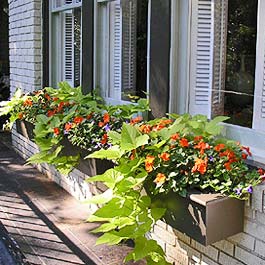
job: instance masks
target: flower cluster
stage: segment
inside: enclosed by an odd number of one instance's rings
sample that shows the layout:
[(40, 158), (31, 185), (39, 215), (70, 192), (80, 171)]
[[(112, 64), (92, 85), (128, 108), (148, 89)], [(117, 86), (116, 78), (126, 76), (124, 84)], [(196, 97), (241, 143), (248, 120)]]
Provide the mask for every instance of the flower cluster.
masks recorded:
[[(147, 181), (150, 185), (152, 182), (151, 189), (154, 194), (159, 193), (166, 193), (171, 190), (185, 196), (188, 189), (197, 189), (212, 192), (219, 192), (242, 199), (247, 197), (253, 190), (253, 186), (257, 185), (261, 180), (260, 173), (255, 170), (250, 170), (244, 161), (252, 155), (248, 147), (241, 146), (240, 143), (222, 138), (216, 133), (207, 132), (208, 121), (203, 122), (194, 120), (182, 120), (174, 121), (170, 119), (163, 118), (152, 121), (134, 125), (142, 135), (148, 135), (149, 139), (147, 144), (137, 148), (125, 154), (130, 160), (138, 159), (142, 159), (143, 162), (140, 167), (148, 173)], [(216, 129), (220, 126), (216, 124)], [(201, 130), (197, 129), (201, 126)]]

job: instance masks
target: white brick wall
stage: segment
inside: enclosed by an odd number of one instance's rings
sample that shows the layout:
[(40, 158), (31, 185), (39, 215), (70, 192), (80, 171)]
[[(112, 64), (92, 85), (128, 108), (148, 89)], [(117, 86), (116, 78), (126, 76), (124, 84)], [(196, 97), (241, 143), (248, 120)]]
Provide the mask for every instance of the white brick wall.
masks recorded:
[(41, 33), (41, 0), (9, 0), (9, 37), (10, 59), (10, 76), (11, 92), (15, 91), (17, 87), (22, 88), (24, 92), (29, 92), (41, 87), (41, 62), (42, 58), (41, 45), (42, 38)]

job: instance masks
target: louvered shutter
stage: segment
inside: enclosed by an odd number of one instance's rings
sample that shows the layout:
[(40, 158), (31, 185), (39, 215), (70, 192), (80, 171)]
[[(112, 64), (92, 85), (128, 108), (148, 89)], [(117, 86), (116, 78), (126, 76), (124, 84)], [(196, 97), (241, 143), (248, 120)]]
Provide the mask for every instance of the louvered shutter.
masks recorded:
[(71, 86), (74, 86), (74, 21), (72, 12), (65, 12), (64, 17), (64, 61), (63, 76), (63, 80), (67, 81)]
[(136, 52), (137, 30), (137, 0), (123, 0), (122, 3), (122, 92), (125, 93), (125, 97), (126, 99), (126, 94), (131, 93), (136, 90)]
[(191, 52), (190, 87), (189, 110), (190, 114), (202, 114), (207, 115), (209, 119), (215, 115), (223, 113), (224, 96), (223, 94), (225, 82), (225, 60), (226, 44), (227, 12), (227, 0), (192, 0), (192, 7)]
[(109, 97), (117, 100), (121, 99), (121, 86), (122, 82), (121, 78), (122, 74), (122, 13), (121, 4), (120, 0), (116, 0), (110, 4), (110, 82)]
[(259, 1), (258, 11), (257, 34), (257, 39), (256, 62), (255, 85), (254, 103), (254, 107), (253, 112), (254, 110), (253, 121), (253, 128), (258, 130), (265, 131), (265, 21), (264, 17), (265, 13), (265, 1)]

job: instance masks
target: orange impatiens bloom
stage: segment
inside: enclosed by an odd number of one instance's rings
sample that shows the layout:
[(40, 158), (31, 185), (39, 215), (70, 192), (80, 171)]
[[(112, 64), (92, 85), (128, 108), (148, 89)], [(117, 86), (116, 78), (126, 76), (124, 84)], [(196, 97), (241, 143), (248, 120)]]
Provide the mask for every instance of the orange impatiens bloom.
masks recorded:
[(248, 155), (244, 153), (242, 153), (242, 159), (245, 159), (243, 160), (247, 159)]
[(188, 147), (189, 145), (189, 143), (187, 139), (186, 138), (182, 138), (182, 140), (181, 138), (179, 142), (181, 146), (182, 147)]
[(138, 123), (144, 119), (140, 116), (138, 116), (136, 117), (132, 119), (131, 118), (130, 124), (132, 125)]
[(79, 124), (84, 120), (84, 118), (80, 116), (78, 116), (74, 118), (74, 123)]
[(207, 170), (207, 166), (208, 160), (207, 158), (203, 160), (204, 159), (197, 158), (195, 162), (195, 164), (192, 169), (192, 173), (198, 172), (203, 175)]
[(199, 142), (204, 138), (201, 136), (195, 136), (194, 138), (194, 142)]
[(140, 127), (140, 131), (143, 133), (147, 134), (151, 132), (151, 126), (147, 124), (142, 125)]
[(68, 131), (72, 128), (72, 123), (66, 123), (65, 126), (65, 130)]
[(231, 163), (230, 162), (226, 162), (224, 165), (224, 166), (226, 169), (226, 170), (230, 171), (231, 169)]
[(104, 123), (108, 123), (110, 121), (110, 117), (108, 113), (104, 113), (103, 119)]
[(47, 100), (50, 101), (51, 100), (51, 96), (50, 98), (49, 94), (45, 93), (47, 94), (44, 95)]
[(23, 118), (23, 113), (20, 112), (18, 115), (18, 118), (21, 119)]
[(242, 146), (241, 149), (246, 151), (249, 156), (252, 156), (252, 152), (251, 154), (250, 149), (249, 147)]
[(214, 148), (215, 151), (219, 152), (224, 149), (226, 148), (225, 144), (221, 144), (223, 143), (216, 145)]
[(99, 122), (98, 125), (100, 127), (102, 127), (106, 124), (103, 122)]
[(166, 176), (162, 173), (158, 173), (155, 180), (154, 179), (154, 183), (161, 185), (164, 183), (165, 183), (166, 179)]
[(152, 172), (153, 170), (154, 163), (155, 157), (151, 155), (147, 155), (146, 159), (145, 160), (145, 168), (148, 173)]
[(104, 134), (101, 140), (101, 144), (103, 144), (103, 145), (107, 143), (108, 141), (108, 135), (106, 134)]
[(55, 135), (59, 135), (60, 133), (60, 129), (57, 127), (53, 129)]
[(180, 137), (178, 133), (171, 135), (171, 140), (174, 140), (175, 141), (180, 139)]
[(196, 145), (193, 147), (196, 149), (200, 149), (200, 154), (204, 154), (204, 153), (206, 149), (210, 149), (210, 145), (209, 144), (202, 141), (200, 142)]
[(170, 154), (166, 153), (162, 153), (162, 154), (158, 156), (164, 161), (169, 161), (170, 159)]
[(32, 106), (33, 104), (33, 103), (31, 99), (26, 99), (23, 104), (23, 106)]
[(51, 116), (55, 115), (56, 111), (54, 110), (48, 110), (47, 112), (47, 116), (49, 117), (53, 117)]

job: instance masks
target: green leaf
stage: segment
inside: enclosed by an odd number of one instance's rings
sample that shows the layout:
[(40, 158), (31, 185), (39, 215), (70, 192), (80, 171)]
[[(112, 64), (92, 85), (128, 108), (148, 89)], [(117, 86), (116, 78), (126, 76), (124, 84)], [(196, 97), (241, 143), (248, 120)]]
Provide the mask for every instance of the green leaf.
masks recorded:
[(104, 183), (108, 188), (113, 189), (117, 183), (121, 181), (123, 179), (123, 175), (118, 171), (114, 170), (116, 169), (111, 168), (101, 175), (99, 175), (92, 177), (86, 179), (86, 182), (92, 182), (99, 181)]
[(106, 233), (102, 235), (102, 236), (97, 239), (96, 244), (97, 245), (103, 244), (114, 245), (118, 244), (123, 240), (127, 238), (125, 237), (121, 237), (112, 233)]
[(110, 189), (106, 190), (104, 193), (97, 195), (96, 195), (91, 198), (85, 201), (88, 203), (99, 204), (103, 204), (109, 202), (113, 197), (113, 191)]
[(117, 132), (113, 131), (110, 131), (108, 134), (109, 137), (111, 142), (115, 145), (115, 144), (119, 144), (121, 141), (121, 134)]
[(166, 211), (166, 209), (164, 208), (151, 208), (151, 214), (155, 221), (156, 221), (162, 218), (164, 215)]
[(118, 147), (114, 147), (111, 149), (106, 150), (102, 149), (91, 154), (85, 157), (85, 159), (93, 158), (102, 159), (115, 160), (120, 158), (123, 154), (124, 153), (120, 150), (116, 148)]

